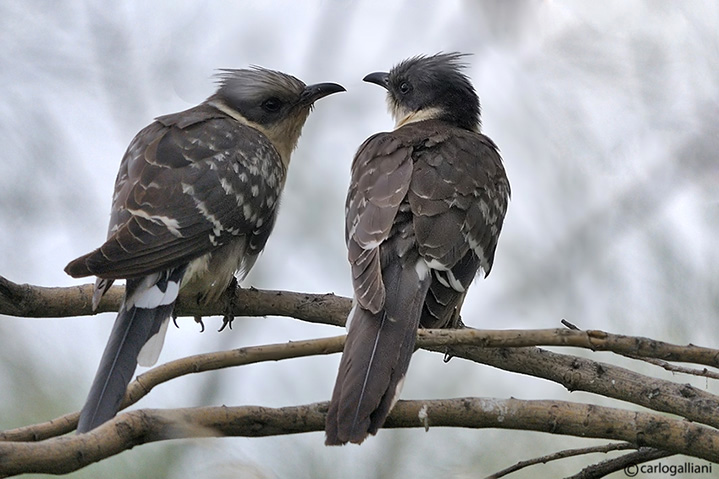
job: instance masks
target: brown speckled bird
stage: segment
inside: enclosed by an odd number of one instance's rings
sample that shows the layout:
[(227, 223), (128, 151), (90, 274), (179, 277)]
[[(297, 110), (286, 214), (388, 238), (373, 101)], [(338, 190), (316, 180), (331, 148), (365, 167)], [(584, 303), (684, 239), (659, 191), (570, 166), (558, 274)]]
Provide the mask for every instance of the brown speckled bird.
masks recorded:
[(241, 279), (250, 270), (266, 243), (273, 227), (292, 152), (296, 146), (303, 126), (316, 100), (345, 89), (334, 83), (306, 85), (295, 77), (280, 72), (257, 68), (221, 71), (218, 91), (200, 105), (185, 111), (160, 117), (136, 135), (123, 157), (116, 181), (107, 241), (99, 248), (69, 263), (65, 271), (73, 277), (98, 276), (92, 305), (95, 309), (114, 280), (127, 279), (125, 296), (79, 420), (77, 432), (86, 432), (109, 420), (116, 414), (137, 364), (151, 365), (157, 360), (179, 290), (186, 290), (209, 302), (218, 298), (239, 271)]
[(478, 97), (468, 78), (462, 74), (461, 54), (439, 54), (412, 58), (398, 64), (388, 73), (380, 72), (367, 75), (364, 80), (386, 88), (389, 109), (396, 122), (394, 131), (373, 135), (361, 145), (352, 164), (351, 181), (346, 203), (346, 239), (354, 289), (354, 304), (348, 319), (348, 335), (326, 421), (326, 445), (360, 443), (370, 434), (376, 434), (398, 398), (414, 350), (417, 328), (455, 327), (459, 325), (459, 310), (468, 288), (480, 269), (487, 275), (491, 269), (510, 194), (510, 188), (497, 147), (492, 140), (480, 132), (480, 106)]

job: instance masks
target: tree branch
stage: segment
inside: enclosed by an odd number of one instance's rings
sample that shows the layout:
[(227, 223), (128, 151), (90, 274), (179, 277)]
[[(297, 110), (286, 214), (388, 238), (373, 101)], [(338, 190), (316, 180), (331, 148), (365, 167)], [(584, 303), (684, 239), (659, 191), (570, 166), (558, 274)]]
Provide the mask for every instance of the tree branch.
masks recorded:
[(624, 442), (625, 443), (612, 443), (599, 446), (571, 449), (556, 452), (532, 459), (521, 461), (511, 466), (486, 477), (485, 479), (498, 479), (528, 467), (539, 464), (545, 464), (549, 462), (565, 458), (596, 453), (606, 453), (619, 450), (636, 449), (636, 445)]
[(719, 427), (719, 417), (715, 414), (719, 407), (719, 397), (696, 388), (688, 384), (680, 384), (642, 375), (621, 367), (577, 357), (553, 352), (534, 347), (518, 348), (484, 348), (473, 346), (427, 346), (426, 349), (459, 357), (505, 370), (546, 379), (561, 384), (569, 391), (579, 390), (629, 402), (655, 410), (679, 415), (688, 419), (715, 427)]
[[(168, 362), (147, 371), (130, 383), (121, 406), (121, 410), (137, 402), (158, 385), (181, 376), (208, 371), (256, 363), (317, 355), (323, 355), (341, 352), (344, 346), (345, 336), (251, 347), (195, 355)], [(71, 432), (76, 428), (80, 412), (73, 412), (47, 422), (4, 431), (0, 431), (0, 441), (39, 441)]]
[[(0, 315), (5, 315), (32, 318), (71, 317), (86, 316), (104, 312), (118, 312), (124, 293), (124, 285), (113, 286), (105, 295), (99, 305), (97, 311), (93, 311), (91, 305), (93, 290), (93, 284), (68, 287), (43, 287), (24, 284), (19, 286), (0, 275)], [(295, 293), (291, 292), (238, 288), (229, 294), (235, 294), (234, 311), (235, 316), (265, 316), (270, 315), (291, 317), (308, 322), (342, 326), (351, 306), (350, 300), (330, 294)], [(213, 303), (199, 305), (195, 297), (181, 293), (175, 307), (175, 312), (179, 316), (224, 316), (228, 304), (221, 299)]]
[[(139, 410), (123, 414), (87, 434), (61, 437), (38, 442), (0, 442), (0, 477), (27, 472), (64, 474), (141, 444), (162, 440), (197, 437), (235, 436), (255, 437), (323, 431), (328, 402), (274, 409), (254, 406), (234, 407), (216, 407), (162, 410)], [(514, 399), (462, 398), (457, 399), (422, 401), (400, 401), (389, 416), (386, 428), (435, 427), (496, 428), (531, 430), (555, 434), (623, 440), (639, 446), (654, 447), (719, 462), (719, 431), (703, 426), (653, 413), (633, 412), (613, 408), (559, 401), (531, 401)]]
[[(468, 329), (460, 330), (420, 330), (417, 347), (556, 382), (571, 391), (580, 390), (637, 404), (657, 411), (675, 414), (696, 422), (719, 428), (719, 397), (693, 387), (642, 375), (621, 367), (564, 354), (547, 351), (533, 346), (568, 346), (612, 352), (671, 367), (667, 360), (719, 366), (719, 351), (692, 345), (683, 346), (642, 338), (571, 329), (515, 330), (488, 331)], [(181, 409), (165, 411), (135, 411), (121, 416), (90, 434), (71, 437), (57, 437), (76, 428), (78, 413), (68, 414), (51, 422), (0, 432), (0, 475), (17, 460), (41, 469), (24, 469), (19, 472), (60, 472), (73, 470), (138, 444), (162, 439), (206, 435), (272, 435), (321, 430), (326, 405), (312, 405), (295, 408), (271, 409), (258, 407)], [(715, 461), (719, 452), (716, 430), (651, 413), (636, 413), (618, 409), (553, 401), (459, 400), (421, 402), (431, 409), (430, 424), (436, 426), (513, 428), (627, 441), (637, 446), (649, 446), (663, 451), (644, 453), (646, 457), (682, 453)], [(134, 404), (158, 384), (187, 374), (252, 363), (339, 352), (343, 348), (344, 336), (203, 354), (176, 360), (148, 371), (130, 384), (122, 407)], [(239, 289), (226, 293), (235, 295), (235, 316), (281, 315), (316, 323), (342, 325), (350, 308), (351, 300), (330, 294), (323, 295)], [(64, 288), (46, 288), (15, 284), (0, 276), (0, 313), (32, 317), (91, 315), (92, 285)], [(200, 307), (194, 298), (181, 296), (176, 309), (180, 315), (223, 315), (227, 301)], [(394, 411), (385, 427), (416, 427), (419, 410), (409, 413), (405, 409), (420, 402), (405, 402)], [(115, 286), (100, 304), (100, 311), (117, 311), (124, 289)], [(491, 421), (481, 414), (501, 406), (503, 419)], [(592, 477), (621, 463), (619, 458), (602, 469), (580, 473)], [(644, 456), (622, 456), (636, 461)], [(73, 456), (61, 456), (64, 450), (70, 450)]]
[(638, 450), (620, 457), (607, 460), (587, 467), (578, 473), (565, 479), (596, 479), (604, 477), (615, 472), (623, 470), (632, 472), (629, 468), (657, 459), (674, 455), (675, 453), (649, 447), (643, 447)]
[[(601, 351), (609, 351), (624, 355), (700, 364), (719, 368), (719, 350), (691, 345), (681, 346), (646, 338), (612, 334), (597, 330), (578, 330), (561, 328), (534, 330), (477, 330), (468, 328), (461, 330), (424, 330), (419, 333), (428, 337), (445, 338), (447, 344), (493, 347), (554, 346), (569, 346)], [(309, 322), (343, 326), (351, 306), (351, 300), (331, 293), (316, 294), (236, 288), (234, 292), (235, 316), (286, 316)], [(0, 276), (0, 314), (25, 317), (71, 317), (96, 314), (91, 309), (92, 285), (58, 288), (48, 288), (29, 285), (18, 285)], [(181, 294), (175, 309), (179, 316), (202, 316), (225, 315), (226, 302), (222, 300), (206, 305), (198, 305), (196, 299)], [(97, 312), (118, 311), (125, 287), (115, 285), (102, 300)]]

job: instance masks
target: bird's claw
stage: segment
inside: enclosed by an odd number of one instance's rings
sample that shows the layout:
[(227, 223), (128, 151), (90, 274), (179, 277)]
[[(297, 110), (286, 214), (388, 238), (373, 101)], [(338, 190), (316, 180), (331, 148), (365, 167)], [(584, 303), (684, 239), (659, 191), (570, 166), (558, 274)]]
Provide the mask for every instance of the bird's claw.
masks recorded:
[(201, 333), (205, 331), (205, 326), (201, 316), (194, 316), (194, 321), (202, 326), (200, 331)]
[(227, 326), (231, 331), (234, 318), (234, 307), (236, 303), (236, 289), (238, 288), (238, 284), (237, 279), (233, 277), (225, 293), (226, 302), (225, 307), (225, 313), (223, 317), (223, 322), (218, 332), (222, 332)]

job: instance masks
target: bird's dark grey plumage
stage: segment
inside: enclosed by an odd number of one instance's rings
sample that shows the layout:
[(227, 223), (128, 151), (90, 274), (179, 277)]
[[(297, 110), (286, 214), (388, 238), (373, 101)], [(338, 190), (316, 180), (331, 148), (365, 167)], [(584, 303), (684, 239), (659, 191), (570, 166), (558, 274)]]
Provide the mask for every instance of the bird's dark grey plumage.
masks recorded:
[(307, 86), (295, 77), (259, 67), (239, 70), (222, 70), (217, 92), (200, 105), (185, 111), (160, 117), (136, 135), (123, 157), (116, 181), (107, 241), (100, 248), (69, 263), (65, 271), (73, 277), (98, 276), (92, 307), (97, 308), (102, 297), (115, 279), (127, 279), (126, 294), (79, 421), (78, 432), (85, 432), (112, 418), (117, 412), (138, 363), (151, 366), (157, 359), (179, 290), (187, 290), (208, 302), (218, 299), (238, 271), (242, 278), (250, 269), (265, 245), (273, 227), (290, 157), (314, 102), (327, 95), (344, 90), (339, 84), (326, 83)]
[(466, 292), (478, 271), (490, 272), (511, 189), (498, 150), (492, 140), (480, 133), (480, 111), (479, 100), (469, 80), (462, 72), (461, 55), (457, 54), (413, 57), (397, 65), (388, 73), (378, 72), (366, 76), (365, 81), (379, 84), (388, 90), (388, 106), (397, 124), (395, 131), (376, 134), (365, 141), (354, 158), (346, 207), (346, 239), (354, 289), (354, 304), (348, 319), (349, 331), (326, 421), (326, 445), (360, 443), (370, 434), (375, 434), (382, 425), (398, 397), (414, 349), (417, 327), (456, 327), (460, 325), (459, 311)]

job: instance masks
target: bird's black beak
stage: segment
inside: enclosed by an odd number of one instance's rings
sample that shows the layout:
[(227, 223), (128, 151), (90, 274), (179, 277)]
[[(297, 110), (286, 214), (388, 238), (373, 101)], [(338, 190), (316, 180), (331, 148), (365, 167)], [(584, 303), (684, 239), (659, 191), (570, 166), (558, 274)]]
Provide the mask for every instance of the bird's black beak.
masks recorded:
[(331, 94), (346, 91), (344, 87), (335, 83), (320, 83), (306, 86), (300, 97), (300, 101), (302, 104), (309, 105), (322, 98)]
[(388, 90), (389, 82), (389, 73), (385, 72), (375, 72), (367, 75), (363, 78), (363, 81), (376, 84)]

